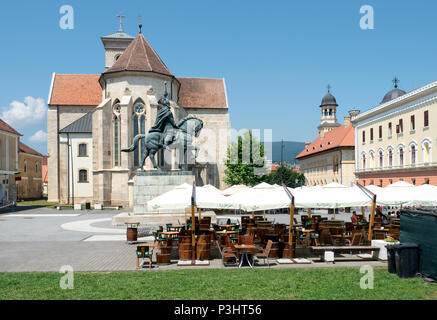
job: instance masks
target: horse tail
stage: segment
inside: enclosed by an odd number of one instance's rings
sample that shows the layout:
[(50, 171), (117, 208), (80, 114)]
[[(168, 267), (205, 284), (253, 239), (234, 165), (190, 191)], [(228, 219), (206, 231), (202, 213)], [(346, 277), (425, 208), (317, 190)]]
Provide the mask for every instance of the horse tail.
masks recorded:
[(121, 149), (122, 152), (132, 152), (136, 150), (138, 146), (139, 140), (146, 138), (144, 134), (139, 134), (134, 137), (132, 145), (129, 148)]

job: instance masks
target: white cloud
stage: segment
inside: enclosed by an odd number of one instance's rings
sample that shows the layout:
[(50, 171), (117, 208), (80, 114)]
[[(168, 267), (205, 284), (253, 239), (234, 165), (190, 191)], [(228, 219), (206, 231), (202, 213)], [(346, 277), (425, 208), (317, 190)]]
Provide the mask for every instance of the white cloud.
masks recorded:
[(10, 104), (10, 108), (2, 112), (1, 118), (8, 123), (13, 126), (20, 128), (22, 128), (26, 125), (37, 123), (46, 117), (47, 108), (44, 99), (40, 98), (36, 98), (29, 96), (24, 99), (24, 102), (14, 101)]
[(29, 141), (34, 142), (46, 142), (47, 140), (47, 133), (41, 130), (38, 130), (34, 135), (29, 138)]

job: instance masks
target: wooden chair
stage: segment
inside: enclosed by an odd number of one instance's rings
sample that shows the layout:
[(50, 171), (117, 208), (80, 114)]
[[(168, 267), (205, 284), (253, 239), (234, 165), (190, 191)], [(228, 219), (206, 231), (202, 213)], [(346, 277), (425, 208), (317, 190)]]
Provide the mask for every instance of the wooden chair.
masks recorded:
[(330, 229), (323, 229), (320, 235), (320, 240), (322, 245), (325, 246), (332, 246), (336, 244), (329, 230)]
[(353, 232), (352, 230), (352, 235), (351, 240), (347, 239), (345, 240), (347, 241), (349, 246), (359, 246), (361, 244), (362, 234), (360, 230), (354, 230)]
[(136, 254), (136, 268), (138, 271), (139, 267), (140, 261), (141, 258), (145, 260), (145, 259), (149, 259), (149, 272), (151, 269), (152, 265), (153, 247), (149, 252), (149, 247), (145, 247), (144, 250), (145, 248), (144, 255), (142, 251), (137, 249)]
[(263, 259), (264, 261), (264, 266), (267, 259), (267, 262), (268, 266), (270, 269), (269, 257), (270, 251), (272, 247), (273, 242), (271, 241), (273, 240), (268, 240), (267, 244), (263, 252), (261, 253), (256, 253), (254, 257), (258, 259)]
[(225, 238), (225, 242), (226, 244), (222, 252), (222, 262), (224, 266), (232, 264), (232, 265), (236, 265), (238, 262), (237, 252), (235, 246), (232, 242), (228, 235), (226, 235)]

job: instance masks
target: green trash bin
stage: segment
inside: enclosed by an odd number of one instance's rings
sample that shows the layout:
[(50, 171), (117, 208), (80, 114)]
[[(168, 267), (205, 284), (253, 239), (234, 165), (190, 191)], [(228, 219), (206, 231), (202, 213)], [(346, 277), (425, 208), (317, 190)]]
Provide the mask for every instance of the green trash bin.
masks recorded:
[(396, 266), (396, 261), (395, 256), (397, 251), (399, 247), (399, 244), (389, 244), (387, 245), (386, 246), (387, 250), (388, 270), (389, 273), (395, 274), (397, 273)]

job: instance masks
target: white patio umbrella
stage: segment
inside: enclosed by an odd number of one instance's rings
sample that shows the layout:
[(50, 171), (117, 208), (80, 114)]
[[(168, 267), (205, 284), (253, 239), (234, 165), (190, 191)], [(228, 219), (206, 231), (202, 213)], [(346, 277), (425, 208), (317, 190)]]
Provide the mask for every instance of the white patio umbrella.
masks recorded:
[(388, 206), (397, 206), (406, 205), (410, 201), (414, 200), (414, 191), (415, 186), (402, 181), (400, 181), (385, 187), (387, 188), (382, 188), (377, 186), (371, 185), (364, 187), (377, 195), (377, 205)]
[(437, 206), (437, 186), (433, 186), (428, 184), (418, 186), (414, 187), (410, 193), (412, 199), (409, 200), (406, 204), (406, 205), (413, 206)]
[(290, 204), (290, 201), (285, 191), (283, 188), (270, 185), (266, 183), (262, 183), (249, 189), (238, 192), (228, 198), (234, 205), (238, 205), (239, 209), (249, 212), (260, 211), (277, 209), (288, 208)]
[(367, 206), (371, 204), (372, 199), (357, 186), (348, 187), (337, 183), (333, 183), (322, 187), (318, 186), (303, 188), (290, 189), (291, 193), (295, 196), (295, 206), (298, 208), (309, 208), (332, 209), (348, 207)]
[(244, 185), (234, 185), (222, 191), (222, 194), (225, 196), (230, 196), (241, 191), (247, 190), (250, 189), (248, 186)]
[[(184, 210), (192, 205), (191, 204), (192, 186), (187, 184), (183, 184), (147, 202), (148, 211), (167, 210)], [(234, 205), (224, 196), (216, 192), (206, 188), (196, 187), (196, 207), (203, 209), (235, 209)]]
[(208, 184), (206, 185), (198, 188), (200, 189), (204, 189), (212, 191), (217, 193), (222, 194), (222, 191), (214, 186), (210, 184)]

